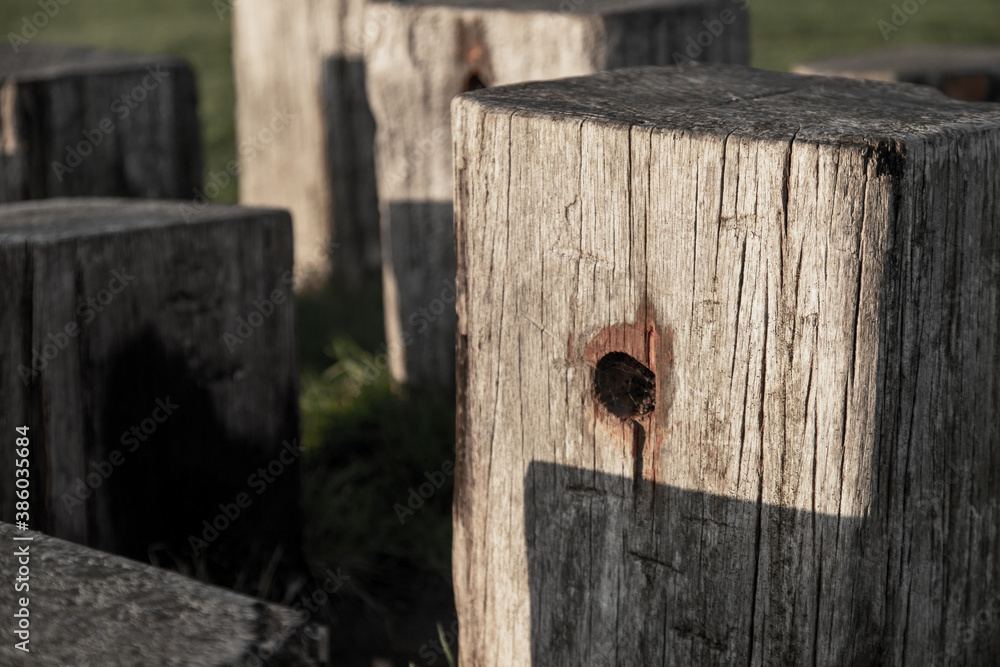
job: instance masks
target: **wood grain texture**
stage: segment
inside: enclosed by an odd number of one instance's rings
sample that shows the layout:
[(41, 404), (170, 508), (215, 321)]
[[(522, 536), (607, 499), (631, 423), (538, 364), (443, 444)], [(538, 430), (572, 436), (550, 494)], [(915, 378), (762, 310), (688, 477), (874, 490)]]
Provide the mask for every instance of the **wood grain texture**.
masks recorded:
[[(419, 386), (454, 387), (454, 316), (450, 306), (444, 314), (428, 317), (427, 311), (453, 283), (455, 273), (452, 205), (453, 185), (449, 106), (452, 97), (477, 85), (497, 85), (586, 74), (619, 67), (672, 63), (683, 58), (689, 42), (704, 32), (708, 45), (691, 51), (694, 56), (707, 61), (745, 63), (747, 59), (747, 17), (739, 2), (638, 2), (612, 8), (610, 3), (566, 2), (569, 12), (552, 2), (518, 3), (514, 11), (503, 3), (455, 2), (440, 5), (373, 3), (367, 12), (371, 22), (383, 26), (365, 52), (368, 95), (377, 124), (376, 158), (382, 227), (384, 304), (391, 372), (396, 380)], [(706, 22), (715, 22), (716, 36), (707, 31)]]
[[(93, 664), (110, 665), (209, 665), (240, 667), (250, 664), (312, 667), (322, 664), (313, 657), (319, 649), (308, 637), (304, 616), (286, 607), (267, 603), (158, 568), (80, 546), (33, 531), (17, 531), (13, 525), (0, 523), (0, 536), (12, 551), (2, 557), (13, 573), (17, 568), (13, 550), (28, 547), (31, 571), (29, 591), (16, 595), (10, 587), (0, 597), (11, 613), (20, 608), (14, 601), (25, 594), (30, 599), (30, 663), (13, 645), (21, 640), (15, 637), (11, 623), (0, 629), (0, 660), (7, 665), (31, 664), (46, 667)], [(16, 537), (31, 537), (31, 541), (13, 542)]]
[(982, 47), (924, 45), (918, 46), (875, 50), (830, 57), (796, 65), (793, 71), (805, 74), (840, 76), (886, 81), (899, 81), (934, 86), (952, 97), (969, 101), (985, 101), (1000, 102), (1000, 47)]
[[(483, 90), (460, 97), (453, 103), (458, 271), (458, 430), (453, 563), (463, 665), (822, 665), (993, 664), (1000, 647), (1000, 371), (999, 111), (994, 105), (958, 103), (927, 87), (791, 75), (709, 65), (639, 69)], [(595, 368), (610, 353), (626, 353), (655, 374), (654, 410), (622, 421), (600, 405)]]
[[(379, 27), (363, 24), (364, 0), (241, 0), (233, 10), (233, 59), (237, 98), (237, 133), (240, 152), (240, 200), (244, 204), (284, 207), (292, 212), (296, 238), (296, 264), (304, 278), (320, 279), (334, 272), (341, 285), (356, 289), (379, 280), (380, 252), (373, 158), (374, 124), (367, 103), (361, 54), (370, 34)], [(288, 114), (291, 122), (278, 133), (268, 133), (275, 114)]]
[(0, 202), (71, 196), (116, 196), (146, 198), (192, 199), (201, 185), (202, 159), (195, 79), (188, 63), (176, 57), (48, 45), (30, 45), (0, 52)]
[[(297, 376), (295, 371), (291, 225), (286, 212), (211, 205), (185, 220), (178, 203), (98, 199), (57, 199), (0, 206), (0, 352), (0, 393), (4, 406), (0, 430), (13, 438), (15, 426), (31, 428), (32, 526), (55, 536), (133, 558), (148, 560), (151, 545), (174, 557), (192, 556), (191, 534), (203, 540), (203, 520), (210, 522), (241, 493), (248, 493), (253, 503), (199, 553), (210, 562), (245, 562), (255, 542), (268, 559), (278, 543), (298, 554), (300, 525), (298, 457), (282, 454), (283, 442), (298, 438)], [(261, 486), (249, 477), (281, 456), (282, 466)], [(14, 480), (12, 447), (0, 451), (0, 474)], [(6, 494), (0, 501), (3, 520), (13, 521), (14, 495)]]

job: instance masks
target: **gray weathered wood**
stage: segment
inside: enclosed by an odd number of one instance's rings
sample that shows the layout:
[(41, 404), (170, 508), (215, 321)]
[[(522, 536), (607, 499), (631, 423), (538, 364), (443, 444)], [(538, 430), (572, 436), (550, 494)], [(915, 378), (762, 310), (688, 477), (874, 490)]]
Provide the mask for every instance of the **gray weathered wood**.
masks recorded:
[[(31, 531), (18, 531), (11, 524), (0, 523), (0, 538), (3, 542), (5, 570), (12, 577), (8, 588), (2, 594), (4, 612), (10, 617), (19, 612), (22, 597), (28, 600), (27, 653), (14, 647), (24, 639), (14, 633), (17, 621), (8, 620), (0, 630), (0, 662), (6, 665), (26, 664), (59, 667), (67, 665), (205, 665), (233, 666), (256, 665), (308, 666), (321, 664), (310, 656), (321, 654), (303, 617), (291, 609), (244, 596), (173, 573)], [(15, 591), (13, 579), (22, 558), (11, 554), (26, 547), (25, 564), (29, 567), (28, 590)]]
[[(453, 104), (458, 255), (459, 404), (453, 563), (463, 665), (825, 665), (994, 664), (1000, 645), (1000, 293), (1000, 107), (960, 103), (922, 86), (812, 77), (710, 65), (640, 69), (484, 90), (459, 97)], [(655, 391), (646, 393), (641, 374), (598, 380), (598, 367), (610, 353), (626, 353), (655, 374)], [(632, 417), (617, 418), (599, 402), (611, 398), (614, 410), (632, 406)]]
[(1000, 102), (1000, 47), (976, 47), (953, 45), (923, 45), (889, 49), (881, 49), (846, 55), (840, 55), (799, 64), (793, 69), (797, 73), (841, 76), (886, 81), (899, 81), (934, 86), (954, 98), (972, 101), (987, 101)]
[(586, 74), (618, 67), (670, 63), (690, 57), (719, 62), (747, 62), (747, 18), (743, 3), (657, 0), (622, 3), (586, 0), (523, 0), (513, 3), (479, 1), (403, 4), (373, 2), (366, 15), (381, 28), (365, 53), (369, 100), (377, 122), (376, 161), (381, 212), (385, 317), (391, 371), (395, 380), (419, 386), (454, 386), (454, 313), (449, 300), (443, 314), (432, 311), (451, 296), (455, 272), (452, 209), (453, 188), (449, 109), (451, 97), (479, 85), (494, 85)]
[[(296, 265), (305, 280), (322, 278), (332, 270), (341, 284), (355, 289), (377, 283), (381, 271), (373, 158), (374, 124), (366, 99), (361, 51), (369, 37), (379, 26), (363, 24), (364, 0), (318, 0), (287, 2), (280, 0), (242, 0), (233, 7), (233, 59), (237, 98), (237, 131), (241, 166), (240, 195), (241, 203), (284, 207), (292, 211), (296, 242)], [(278, 133), (268, 133), (275, 114), (289, 114), (290, 123)]]
[[(33, 527), (62, 538), (133, 558), (149, 559), (151, 549), (189, 562), (244, 562), (251, 544), (258, 544), (257, 558), (267, 559), (281, 543), (288, 553), (299, 553), (299, 457), (282, 451), (298, 437), (297, 377), (295, 369), (291, 223), (286, 212), (211, 205), (198, 212), (183, 213), (181, 203), (107, 199), (55, 199), (0, 206), (0, 400), (0, 432), (14, 439), (16, 426), (30, 427)], [(198, 546), (190, 538), (204, 539), (205, 528), (242, 492), (253, 501), (213, 540)], [(14, 452), (0, 448), (0, 476), (14, 481)], [(14, 494), (0, 496), (0, 517), (14, 521)], [(262, 489), (250, 476), (280, 459)]]
[(184, 60), (174, 57), (40, 44), (0, 50), (0, 202), (67, 196), (116, 196), (150, 198), (193, 199), (201, 185), (201, 146), (195, 82), (192, 70)]

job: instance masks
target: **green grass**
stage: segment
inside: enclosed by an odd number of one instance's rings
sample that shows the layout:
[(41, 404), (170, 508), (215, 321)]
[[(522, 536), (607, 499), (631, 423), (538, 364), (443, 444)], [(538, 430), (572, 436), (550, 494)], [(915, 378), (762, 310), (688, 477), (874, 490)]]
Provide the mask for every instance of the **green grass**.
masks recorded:
[(751, 0), (752, 65), (767, 69), (788, 70), (797, 62), (833, 54), (889, 46), (943, 42), (1000, 44), (1000, 4), (992, 0), (927, 0), (898, 31), (889, 33), (888, 42), (877, 25), (880, 19), (889, 21), (893, 11), (893, 4), (900, 5), (904, 0), (846, 0), (839, 2), (816, 0)]
[[(205, 156), (205, 174), (223, 170), (235, 154), (234, 125), (234, 94), (231, 62), (229, 14), (221, 20), (210, 0), (143, 0), (136, 2), (121, 0), (68, 0), (31, 41), (47, 41), (149, 52), (168, 53), (185, 57), (190, 61), (197, 74)], [(22, 18), (42, 11), (35, 0), (3, 0), (0, 4), (0, 34), (3, 38), (0, 48), (10, 48), (9, 32), (20, 34), (23, 26)], [(216, 201), (232, 203), (237, 201), (237, 184), (231, 183), (216, 197)]]
[[(164, 52), (187, 57), (198, 74), (206, 162), (205, 174), (222, 170), (235, 155), (233, 106), (234, 94), (230, 55), (230, 14), (220, 17), (210, 0), (69, 0), (34, 39), (153, 52)], [(1000, 4), (994, 0), (927, 0), (907, 23), (886, 42), (877, 25), (878, 19), (890, 19), (893, 1), (850, 0), (834, 3), (821, 0), (750, 0), (753, 65), (770, 69), (788, 69), (796, 62), (833, 53), (885, 46), (929, 42), (1000, 43)], [(4, 37), (0, 48), (9, 48), (7, 34), (21, 31), (22, 18), (41, 10), (34, 0), (4, 0), (0, 5), (0, 32)], [(235, 203), (237, 190), (235, 182), (224, 188), (216, 200)]]
[[(379, 576), (396, 563), (408, 562), (420, 570), (435, 572), (446, 581), (450, 580), (450, 556), (452, 475), (441, 472), (444, 463), (453, 463), (454, 409), (451, 402), (417, 395), (409, 396), (393, 393), (386, 373), (375, 374), (378, 358), (347, 339), (337, 339), (332, 346), (340, 360), (324, 377), (305, 377), (302, 399), (304, 440), (307, 444), (305, 466), (325, 473), (305, 476), (306, 546), (310, 559), (333, 561), (362, 576)], [(423, 483), (431, 497), (415, 501), (411, 497)]]
[[(234, 94), (230, 55), (230, 14), (220, 17), (210, 0), (69, 0), (34, 39), (153, 52), (163, 52), (184, 56), (193, 64), (198, 77), (206, 161), (205, 174), (222, 170), (235, 155), (233, 106)], [(818, 0), (750, 0), (753, 65), (770, 69), (788, 69), (796, 62), (833, 53), (885, 46), (927, 42), (1000, 43), (1000, 4), (992, 0), (927, 0), (910, 20), (886, 42), (877, 26), (878, 19), (890, 19), (893, 1), (849, 0), (835, 3)], [(7, 34), (21, 31), (22, 18), (41, 10), (34, 0), (4, 0), (0, 5), (0, 32), (4, 37), (0, 48), (9, 48)], [(236, 183), (228, 185), (216, 199), (223, 202), (236, 202)]]

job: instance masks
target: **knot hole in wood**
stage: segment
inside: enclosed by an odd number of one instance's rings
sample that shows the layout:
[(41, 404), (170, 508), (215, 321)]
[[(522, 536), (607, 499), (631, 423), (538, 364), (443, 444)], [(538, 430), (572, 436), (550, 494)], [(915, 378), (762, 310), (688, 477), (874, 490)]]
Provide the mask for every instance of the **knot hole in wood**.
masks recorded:
[(612, 352), (605, 355), (597, 362), (595, 370), (595, 393), (597, 400), (608, 412), (622, 420), (627, 420), (645, 415), (653, 411), (655, 407), (656, 381), (654, 372), (631, 356), (622, 352)]
[(477, 72), (471, 72), (467, 80), (463, 92), (469, 92), (481, 89), (487, 88), (487, 85)]

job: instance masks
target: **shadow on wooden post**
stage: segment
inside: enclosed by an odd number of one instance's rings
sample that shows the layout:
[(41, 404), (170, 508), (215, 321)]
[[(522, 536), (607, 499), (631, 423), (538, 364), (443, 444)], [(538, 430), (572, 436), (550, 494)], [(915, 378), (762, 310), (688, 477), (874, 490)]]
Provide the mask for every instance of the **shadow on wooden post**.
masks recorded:
[[(373, 127), (367, 106), (361, 62), (363, 51), (381, 28), (378, 21), (364, 21), (365, 0), (320, 0), (301, 3), (231, 0), (233, 24), (233, 64), (236, 93), (236, 127), (240, 166), (240, 202), (249, 205), (273, 206), (288, 209), (293, 216), (297, 286), (319, 284), (333, 272), (340, 286), (361, 294), (378, 283), (379, 267), (377, 212), (371, 169)], [(271, 131), (275, 116), (290, 118), (278, 134)], [(339, 244), (335, 253), (326, 252), (333, 244)]]
[[(0, 415), (0, 430), (30, 429), (32, 525), (60, 538), (146, 560), (158, 549), (162, 564), (196, 570), (199, 560), (207, 565), (215, 583), (236, 585), (242, 566), (261, 574), (272, 556), (293, 562), (299, 557), (301, 532), (299, 422), (292, 281), (292, 228), (287, 212), (211, 205), (187, 219), (181, 202), (104, 199), (55, 199), (0, 205), (0, 308), (7, 318), (0, 332), (0, 396), (7, 407)], [(11, 448), (0, 450), (0, 475), (14, 480), (14, 455)], [(16, 499), (13, 494), (0, 496), (0, 518), (14, 520)]]
[[(1000, 106), (954, 101), (927, 87), (701, 65), (672, 68), (635, 68), (555, 81), (498, 86), (454, 99), (459, 380), (453, 566), (463, 662), (481, 667), (508, 665), (855, 665), (962, 664), (991, 667), (1000, 648), (1000, 487), (1000, 412), (1000, 210)], [(605, 402), (607, 355), (628, 369), (610, 388), (629, 399)]]
[[(215, 410), (209, 386), (186, 370), (186, 359), (182, 349), (167, 350), (152, 328), (146, 328), (124, 343), (110, 365), (106, 379), (101, 422), (106, 433), (123, 435), (95, 442), (89, 458), (96, 462), (107, 461), (112, 451), (118, 450), (126, 460), (78, 510), (91, 515), (94, 532), (88, 539), (89, 546), (142, 561), (157, 560), (166, 565), (203, 563), (219, 584), (245, 567), (261, 572), (279, 547), (293, 560), (300, 555), (301, 525), (285, 511), (300, 504), (300, 476), (296, 468), (274, 477), (274, 483), (249, 488), (246, 482), (275, 458), (273, 444), (265, 439), (255, 442), (234, 438)], [(211, 524), (221, 512), (220, 503), (231, 511), (238, 493), (247, 493), (253, 502), (247, 507), (240, 507), (237, 518), (226, 517), (227, 527), (204, 549), (191, 549), (190, 536), (202, 537), (204, 520)], [(151, 435), (144, 430), (153, 414), (163, 418)]]
[[(389, 361), (393, 378), (422, 390), (428, 390), (440, 395), (450, 395), (454, 388), (455, 272), (453, 204), (443, 202), (395, 202), (382, 204), (387, 209), (381, 220), (390, 232), (384, 236), (387, 250), (383, 259), (385, 311), (391, 315), (386, 321)], [(398, 281), (392, 275), (406, 275), (408, 280)]]
[(533, 665), (682, 665), (813, 664), (815, 655), (837, 654), (841, 664), (878, 666), (885, 651), (885, 629), (877, 609), (884, 596), (887, 561), (885, 534), (865, 519), (822, 515), (644, 481), (637, 488), (631, 478), (550, 463), (532, 462), (524, 479), (526, 545), (531, 601), (531, 660)]
[[(338, 285), (353, 292), (378, 284), (381, 278), (381, 253), (374, 160), (375, 122), (368, 104), (365, 84), (364, 63), (359, 59), (333, 57), (322, 60), (322, 90), (323, 116), (327, 142), (326, 161), (328, 168), (332, 210), (328, 221), (329, 229), (325, 236), (335, 244), (327, 256), (307, 260), (306, 269), (317, 263), (327, 262)], [(307, 246), (306, 251), (317, 249)]]
[[(412, 348), (399, 338), (407, 329), (405, 318), (436, 299), (440, 284), (454, 280), (454, 260), (444, 259), (455, 247), (450, 206), (454, 190), (449, 106), (455, 94), (523, 81), (559, 78), (615, 68), (694, 61), (744, 63), (748, 61), (746, 7), (745, 3), (644, 0), (624, 5), (607, 0), (523, 0), (513, 3), (496, 0), (447, 0), (440, 2), (373, 2), (367, 9), (368, 22), (381, 26), (365, 53), (368, 96), (377, 121), (376, 166), (381, 215), (386, 331), (394, 380), (427, 390), (439, 385), (447, 396), (454, 386), (450, 374), (442, 375), (439, 360), (454, 356), (455, 327), (441, 327), (441, 335)], [(440, 209), (441, 217), (433, 220), (419, 204)]]

